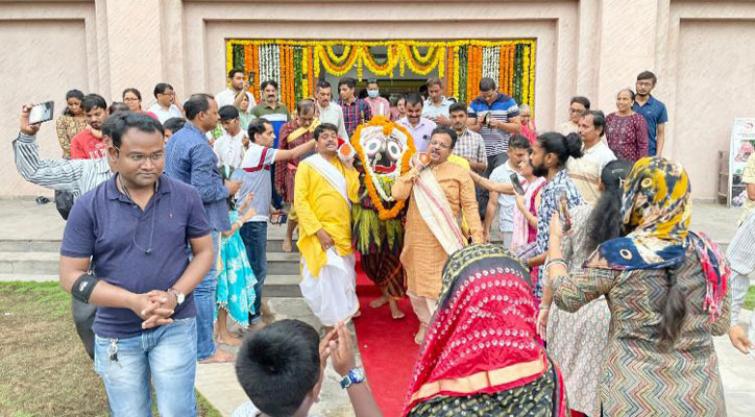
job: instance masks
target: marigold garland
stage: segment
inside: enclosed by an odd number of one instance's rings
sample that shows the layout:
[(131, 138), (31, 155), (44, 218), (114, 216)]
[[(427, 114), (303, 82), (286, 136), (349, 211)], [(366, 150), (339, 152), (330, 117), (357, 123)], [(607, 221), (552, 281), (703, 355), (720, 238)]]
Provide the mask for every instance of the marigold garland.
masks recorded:
[[(405, 75), (407, 69), (416, 75), (429, 76), (432, 72), (445, 79), (445, 94), (453, 96), (462, 101), (468, 101), (477, 96), (479, 80), (484, 74), (498, 80), (500, 90), (513, 96), (520, 102), (529, 104), (534, 115), (536, 52), (536, 43), (535, 39), (430, 41), (402, 40), (368, 41), (334, 40), (317, 41), (272, 39), (264, 40), (244, 40), (232, 39), (226, 41), (226, 66), (228, 70), (236, 66), (243, 67), (246, 73), (253, 72), (256, 80), (249, 89), (259, 101), (259, 83), (265, 79), (279, 80), (282, 101), (293, 108), (298, 98), (311, 96), (322, 70), (335, 77), (340, 77), (355, 68), (360, 78), (365, 77), (365, 70), (378, 77), (394, 77), (397, 67), (400, 75)], [(371, 47), (386, 47), (386, 59), (378, 61), (371, 52)], [(342, 48), (342, 54), (336, 54), (336, 48)]]
[[(359, 141), (363, 127), (367, 127), (382, 126), (384, 135), (389, 135), (393, 129), (397, 129), (412, 140), (407, 142), (407, 149), (402, 157), (400, 175), (410, 170), (409, 161), (416, 151), (416, 149), (413, 142), (413, 138), (407, 129), (403, 126), (397, 123), (391, 121), (382, 116), (375, 116), (369, 123), (365, 124), (359, 125), (352, 135), (350, 142), (361, 161), (366, 160), (364, 151)], [(387, 220), (395, 218), (405, 206), (407, 200), (398, 200), (390, 209), (386, 209), (375, 187), (373, 179), (369, 171), (364, 169), (365, 179), (364, 181), (369, 197), (374, 205), (377, 209), (380, 220)]]

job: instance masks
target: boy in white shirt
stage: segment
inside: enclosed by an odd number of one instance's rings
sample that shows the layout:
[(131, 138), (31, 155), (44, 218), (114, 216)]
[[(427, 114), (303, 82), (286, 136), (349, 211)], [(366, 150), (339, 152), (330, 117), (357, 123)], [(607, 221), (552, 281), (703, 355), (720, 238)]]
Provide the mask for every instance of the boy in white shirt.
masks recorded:
[(233, 105), (226, 105), (219, 109), (220, 122), (223, 128), (223, 135), (218, 138), (215, 142), (213, 148), (219, 160), (219, 165), (226, 165), (236, 169), (240, 166), (244, 156), (244, 150), (248, 146), (249, 140), (246, 132), (241, 129), (239, 112)]

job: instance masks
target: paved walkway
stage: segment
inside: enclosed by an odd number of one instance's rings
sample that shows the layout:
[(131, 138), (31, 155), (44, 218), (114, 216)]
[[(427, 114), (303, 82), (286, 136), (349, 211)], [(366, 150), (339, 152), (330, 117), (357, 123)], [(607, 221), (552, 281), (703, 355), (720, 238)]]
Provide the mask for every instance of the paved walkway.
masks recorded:
[[(40, 206), (31, 200), (0, 201), (0, 242), (15, 241), (58, 241), (62, 236), (64, 224), (51, 204)], [(727, 336), (715, 338), (715, 344), (719, 359), (721, 375), (724, 385), (729, 417), (755, 417), (755, 355), (746, 357), (737, 352), (730, 344)], [(245, 401), (245, 396), (235, 377), (232, 364), (199, 365), (197, 377), (197, 388), (224, 416), (228, 416), (239, 405)], [(733, 236), (739, 211), (710, 204), (695, 204), (693, 212), (692, 229), (703, 231), (716, 241), (725, 244)], [(320, 402), (312, 412), (325, 417), (344, 417), (353, 415), (346, 395), (338, 386), (338, 377), (329, 366)], [(278, 318), (298, 318), (316, 326), (317, 322), (302, 299), (290, 298), (276, 298), (269, 301)], [(13, 279), (13, 277), (0, 275), (0, 281)], [(39, 278), (54, 280), (56, 276), (46, 276)]]

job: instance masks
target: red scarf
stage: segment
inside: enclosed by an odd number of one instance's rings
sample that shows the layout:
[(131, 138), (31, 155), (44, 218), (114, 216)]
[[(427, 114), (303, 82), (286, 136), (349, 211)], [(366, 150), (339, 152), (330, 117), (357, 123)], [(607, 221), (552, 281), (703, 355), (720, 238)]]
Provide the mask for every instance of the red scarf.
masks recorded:
[(522, 386), (542, 376), (547, 368), (547, 359), (543, 348), (537, 343), (535, 321), (537, 307), (533, 301), (529, 273), (503, 251), (490, 245), (473, 245), (454, 254), (443, 270), (444, 294), (429, 330), (414, 372), (403, 415), (407, 415), (416, 404), (437, 396), (466, 396), (483, 393), (491, 394)]

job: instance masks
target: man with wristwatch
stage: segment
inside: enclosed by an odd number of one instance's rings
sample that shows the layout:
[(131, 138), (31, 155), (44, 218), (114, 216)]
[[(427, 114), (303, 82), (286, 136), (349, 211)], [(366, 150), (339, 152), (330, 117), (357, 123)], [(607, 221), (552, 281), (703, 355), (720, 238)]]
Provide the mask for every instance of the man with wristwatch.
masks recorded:
[(312, 326), (297, 320), (282, 320), (268, 326), (244, 341), (237, 357), (236, 368), (237, 378), (251, 401), (236, 409), (231, 417), (278, 416), (306, 417), (314, 403), (318, 401), (324, 377), (324, 368), (329, 357), (336, 372), (342, 376), (341, 387), (348, 392), (356, 417), (378, 417), (382, 416), (366, 381), (364, 369), (356, 367), (355, 350), (351, 335), (344, 324), (340, 323), (320, 341), (318, 333)]
[[(150, 415), (150, 378), (157, 397), (158, 410), (162, 416), (196, 416), (194, 389), (197, 350), (196, 311), (192, 292), (209, 270), (214, 258), (210, 228), (199, 194), (193, 187), (163, 175), (164, 148), (163, 129), (159, 122), (144, 114), (124, 113), (111, 116), (111, 145), (108, 150), (115, 176), (78, 199), (69, 216), (61, 246), (60, 283), (76, 300), (98, 306), (93, 328), (95, 335), (94, 351), (95, 369), (102, 377), (113, 417)], [(187, 241), (194, 253), (191, 261), (185, 250)]]

